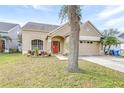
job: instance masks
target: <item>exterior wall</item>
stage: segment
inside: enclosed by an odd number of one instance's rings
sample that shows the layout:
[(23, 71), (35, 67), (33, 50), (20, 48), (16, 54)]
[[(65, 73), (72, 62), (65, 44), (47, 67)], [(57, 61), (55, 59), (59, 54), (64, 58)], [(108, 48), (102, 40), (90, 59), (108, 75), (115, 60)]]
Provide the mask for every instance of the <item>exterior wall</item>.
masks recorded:
[(9, 48), (18, 48), (18, 43), (19, 45), (18, 40), (18, 34), (21, 33), (21, 27), (18, 25), (12, 29), (8, 32), (8, 36), (12, 39), (12, 41), (7, 43), (9, 43)]
[(31, 41), (35, 39), (43, 40), (43, 50), (46, 51), (47, 51), (47, 42), (46, 38), (48, 33), (46, 33), (35, 31), (22, 31), (22, 46), (23, 54), (27, 53), (29, 49), (30, 51), (31, 49)]
[(52, 38), (50, 37), (48, 37), (46, 41), (47, 42), (46, 47), (47, 45), (47, 50), (45, 50), (49, 53), (53, 53), (51, 52), (51, 48)]
[(99, 55), (104, 55), (104, 50), (103, 45), (104, 44), (100, 43), (99, 51)]
[(64, 47), (64, 54), (68, 54), (69, 52), (69, 37), (67, 37), (65, 38)]
[(97, 32), (95, 28), (89, 24), (88, 23), (83, 25), (82, 23), (81, 27), (80, 36), (96, 36), (94, 37), (98, 36), (96, 37), (101, 37), (101, 34)]

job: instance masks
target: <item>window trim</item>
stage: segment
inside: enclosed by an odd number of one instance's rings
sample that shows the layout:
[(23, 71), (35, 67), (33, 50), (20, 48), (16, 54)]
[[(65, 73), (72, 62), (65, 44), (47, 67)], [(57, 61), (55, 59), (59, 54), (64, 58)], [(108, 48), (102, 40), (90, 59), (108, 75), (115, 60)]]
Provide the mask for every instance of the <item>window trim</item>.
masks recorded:
[[(33, 49), (37, 48), (41, 50), (43, 50), (44, 49), (43, 44), (43, 40), (37, 39), (33, 39), (35, 40), (31, 40), (31, 50), (35, 50)], [(41, 49), (40, 47), (41, 45)], [(33, 43), (34, 43), (34, 44), (33, 45)]]

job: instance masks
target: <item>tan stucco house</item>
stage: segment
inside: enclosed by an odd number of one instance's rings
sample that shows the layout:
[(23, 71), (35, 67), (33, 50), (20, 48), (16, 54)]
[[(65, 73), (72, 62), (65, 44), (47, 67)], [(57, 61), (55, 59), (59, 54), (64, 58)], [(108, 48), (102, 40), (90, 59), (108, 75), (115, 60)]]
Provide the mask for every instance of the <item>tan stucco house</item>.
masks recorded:
[[(30, 22), (27, 23), (27, 24), (23, 26), (22, 37), (22, 50), (23, 54), (27, 53), (29, 51), (27, 50), (32, 50), (36, 48), (39, 48), (41, 50), (46, 51), (53, 54), (57, 54), (59, 53), (63, 54), (68, 53), (69, 42), (70, 28), (69, 23), (67, 23), (61, 26), (45, 24)], [(86, 21), (88, 22), (82, 23), (80, 24), (80, 28), (81, 28), (80, 32), (79, 49), (79, 55), (102, 55), (103, 53), (103, 48), (100, 42), (102, 34), (96, 29), (90, 21)]]

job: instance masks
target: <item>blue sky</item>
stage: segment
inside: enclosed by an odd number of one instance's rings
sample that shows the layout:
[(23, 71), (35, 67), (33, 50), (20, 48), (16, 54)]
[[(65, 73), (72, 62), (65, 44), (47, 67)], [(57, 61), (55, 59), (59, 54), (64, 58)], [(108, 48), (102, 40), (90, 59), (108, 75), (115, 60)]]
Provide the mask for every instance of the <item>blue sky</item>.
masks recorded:
[[(13, 5), (6, 6), (4, 5), (0, 5), (0, 21), (4, 22), (8, 22), (17, 23), (21, 25), (22, 26), (26, 23), (30, 21), (33, 22), (46, 23), (51, 24), (55, 24), (60, 25), (60, 21), (58, 15), (59, 12), (61, 8), (62, 7), (58, 5), (56, 6), (52, 5), (54, 6), (31, 5), (19, 5), (21, 6)], [(102, 31), (102, 30), (110, 28), (116, 28), (120, 31), (123, 32), (124, 30), (124, 6), (110, 6), (104, 5), (106, 6), (98, 5), (88, 5), (90, 6), (84, 5), (86, 6), (81, 6), (82, 10), (82, 22), (84, 22), (88, 20), (90, 20), (98, 29)]]

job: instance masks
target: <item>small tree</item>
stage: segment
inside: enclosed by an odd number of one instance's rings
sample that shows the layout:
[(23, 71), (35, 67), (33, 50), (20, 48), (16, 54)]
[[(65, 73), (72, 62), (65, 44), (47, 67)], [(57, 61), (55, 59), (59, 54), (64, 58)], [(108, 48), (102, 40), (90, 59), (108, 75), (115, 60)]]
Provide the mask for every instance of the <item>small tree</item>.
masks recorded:
[[(112, 45), (117, 45), (121, 42), (115, 37), (110, 36), (103, 39), (104, 50), (105, 54), (109, 53), (110, 49)], [(106, 48), (108, 46), (107, 50), (106, 52)]]
[[(112, 45), (118, 45), (121, 42), (117, 39), (116, 35), (117, 36), (117, 34), (119, 34), (119, 31), (117, 29), (112, 29), (112, 28), (107, 30), (104, 30), (104, 32), (103, 32), (103, 39), (102, 39), (102, 42), (104, 46), (104, 52), (105, 54), (108, 54)], [(106, 49), (107, 48), (107, 49)], [(107, 50), (107, 51), (106, 51)]]
[(119, 33), (118, 29), (115, 29), (111, 28), (109, 29), (105, 29), (103, 33), (104, 38), (105, 37), (112, 36), (116, 37), (120, 32)]

